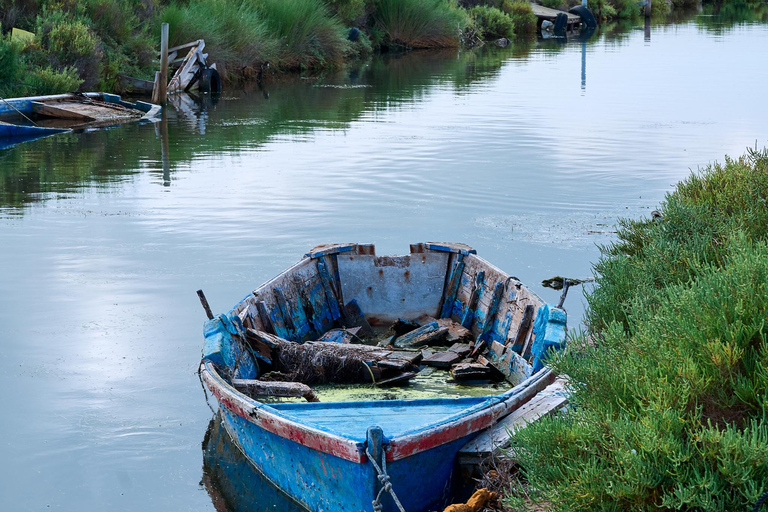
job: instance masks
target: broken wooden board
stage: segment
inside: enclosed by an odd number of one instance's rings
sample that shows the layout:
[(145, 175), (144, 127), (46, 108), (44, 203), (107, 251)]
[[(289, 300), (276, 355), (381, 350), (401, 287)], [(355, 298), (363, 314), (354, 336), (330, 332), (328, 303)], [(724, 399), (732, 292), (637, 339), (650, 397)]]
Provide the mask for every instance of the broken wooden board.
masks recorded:
[(205, 41), (201, 39), (197, 41), (190, 48), (181, 65), (172, 78), (169, 83), (167, 89), (168, 93), (175, 92), (182, 92), (187, 90), (192, 84), (196, 77), (199, 65), (205, 66), (207, 54), (203, 54), (202, 51), (205, 46)]
[(395, 376), (376, 382), (377, 387), (391, 387), (393, 386), (407, 384), (412, 378), (416, 376), (416, 372), (404, 372)]
[(417, 329), (395, 339), (394, 346), (400, 348), (415, 348), (430, 343), (434, 343), (443, 339), (448, 332), (448, 328), (439, 326), (437, 322), (431, 322)]
[(393, 332), (395, 336), (401, 336), (416, 329), (420, 327), (420, 323), (416, 321), (410, 321), (399, 319), (390, 327), (390, 331)]
[(472, 335), (471, 331), (460, 324), (448, 318), (443, 318), (437, 321), (440, 326), (447, 327), (448, 331), (446, 335), (446, 340), (448, 343), (455, 342), (463, 342), (472, 340)]
[(350, 343), (356, 339), (357, 339), (361, 327), (352, 327), (354, 328), (342, 329), (332, 329), (326, 332), (316, 340), (323, 342)]
[(454, 380), (459, 381), (482, 380), (486, 380), (490, 378), (491, 374), (491, 370), (485, 365), (478, 363), (460, 363), (453, 366), (451, 370), (451, 374)]
[(422, 360), (422, 364), (439, 368), (450, 368), (454, 364), (458, 362), (461, 358), (457, 353), (449, 351), (436, 353)]
[(76, 103), (73, 105), (68, 102), (44, 103), (35, 101), (31, 103), (33, 112), (38, 115), (62, 119), (68, 119), (86, 121), (94, 121), (96, 118), (81, 112), (79, 108), (82, 104)]
[(568, 400), (565, 394), (565, 379), (559, 378), (507, 416), (501, 419), (497, 424), (483, 432), (460, 449), (458, 456), (460, 466), (475, 466), (491, 456), (498, 456), (511, 445), (511, 437), (517, 431), (545, 416), (552, 414), (567, 404)]
[(466, 357), (471, 351), (471, 347), (469, 344), (459, 343), (455, 343), (447, 349), (457, 354), (462, 358)]
[(308, 386), (304, 384), (296, 382), (284, 382), (264, 381), (252, 379), (232, 379), (232, 385), (236, 389), (253, 398), (270, 396), (273, 397), (301, 397), (310, 402), (319, 402), (313, 390)]

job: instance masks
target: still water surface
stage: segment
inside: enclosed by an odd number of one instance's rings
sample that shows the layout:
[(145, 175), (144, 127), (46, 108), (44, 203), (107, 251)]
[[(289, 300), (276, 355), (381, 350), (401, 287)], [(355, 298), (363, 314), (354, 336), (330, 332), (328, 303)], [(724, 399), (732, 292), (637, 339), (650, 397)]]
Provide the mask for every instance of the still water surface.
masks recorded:
[[(604, 29), (586, 43), (539, 43), (526, 48), (416, 54), (377, 59), (324, 77), (272, 83), (267, 90), (228, 91), (215, 105), (178, 104), (169, 110), (167, 126), (147, 124), (52, 137), (0, 151), (0, 341), (5, 363), (0, 382), (5, 391), (0, 478), (2, 510), (188, 510), (213, 511), (220, 489), (203, 470), (201, 444), (211, 417), (197, 379), (203, 314), (194, 291), (203, 287), (214, 310), (224, 311), (260, 283), (280, 272), (316, 243), (357, 241), (376, 243), (378, 254), (407, 253), (409, 243), (431, 240), (460, 241), (474, 246), (480, 255), (523, 280), (550, 302), (559, 294), (541, 287), (540, 280), (556, 275), (587, 277), (598, 254), (596, 244), (609, 242), (618, 217), (647, 217), (671, 187), (699, 166), (768, 142), (767, 65), (768, 25), (722, 24), (715, 18), (697, 16), (678, 24), (652, 27), (650, 41), (640, 27)], [(574, 328), (583, 314), (582, 296), (573, 292), (566, 303)], [(163, 133), (167, 131), (167, 170), (163, 168)]]

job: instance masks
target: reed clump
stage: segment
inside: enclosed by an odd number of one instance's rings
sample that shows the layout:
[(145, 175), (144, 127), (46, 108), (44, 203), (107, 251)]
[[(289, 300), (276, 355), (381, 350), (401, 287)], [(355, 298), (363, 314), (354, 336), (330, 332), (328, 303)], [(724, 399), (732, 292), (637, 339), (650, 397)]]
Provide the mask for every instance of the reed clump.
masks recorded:
[(469, 10), (469, 13), (473, 20), (476, 28), (481, 37), (487, 40), (503, 38), (512, 39), (515, 37), (515, 24), (511, 17), (498, 8), (484, 5), (479, 5)]
[[(571, 377), (571, 408), (567, 413), (541, 421), (516, 434), (517, 455), (528, 483), (526, 499), (548, 503), (551, 510), (698, 510), (717, 511), (748, 510), (768, 486), (768, 274), (768, 151), (750, 150), (745, 156), (708, 167), (679, 184), (674, 192), (668, 195), (655, 220), (623, 221), (617, 242), (604, 248), (596, 269), (598, 287), (588, 297), (588, 334), (573, 341), (570, 352), (555, 359), (554, 369)], [(506, 502), (523, 507), (528, 502), (512, 492)]]
[(451, 0), (374, 0), (373, 27), (378, 34), (380, 40), (386, 44), (414, 48), (425, 48), (456, 47), (460, 45), (463, 32), (470, 25), (470, 19), (465, 10), (461, 9)]

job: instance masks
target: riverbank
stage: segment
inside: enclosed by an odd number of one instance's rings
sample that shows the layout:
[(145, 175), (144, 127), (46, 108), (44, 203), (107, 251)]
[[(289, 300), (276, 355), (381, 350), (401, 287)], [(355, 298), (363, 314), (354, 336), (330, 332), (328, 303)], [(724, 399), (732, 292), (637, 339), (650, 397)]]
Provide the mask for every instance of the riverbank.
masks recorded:
[[(262, 78), (268, 63), (267, 75), (294, 71), (311, 72), (337, 67), (342, 63), (379, 51), (469, 46), (502, 38), (527, 42), (535, 38), (536, 18), (525, 0), (432, 0), (194, 0), (187, 2), (160, 0), (90, 0), (83, 2), (68, 0), (41, 0), (37, 2), (15, 2), (0, 4), (0, 20), (3, 34), (0, 40), (0, 95), (6, 97), (57, 93), (78, 90), (97, 90), (119, 93), (126, 92), (122, 75), (152, 80), (158, 67), (159, 28), (162, 23), (170, 23), (171, 46), (199, 39), (206, 39), (211, 61), (216, 62), (225, 81), (232, 83)], [(622, 19), (640, 16), (635, 0), (598, 0), (590, 5), (600, 19)], [(654, 2), (654, 13), (665, 14), (672, 7), (684, 6), (691, 0), (671, 0)], [(543, 0), (545, 5), (565, 8), (579, 2), (575, 0)]]
[(569, 352), (554, 362), (555, 371), (569, 375), (572, 407), (564, 414), (543, 420), (516, 434), (516, 456), (523, 476), (509, 486), (505, 502), (512, 510), (524, 510), (533, 503), (546, 505), (546, 510), (748, 510), (768, 488), (768, 401), (768, 237), (768, 150), (750, 150), (744, 156), (704, 168), (679, 184), (651, 217), (620, 222), (618, 241), (604, 248), (596, 266), (597, 288), (587, 296), (589, 333), (572, 339)]

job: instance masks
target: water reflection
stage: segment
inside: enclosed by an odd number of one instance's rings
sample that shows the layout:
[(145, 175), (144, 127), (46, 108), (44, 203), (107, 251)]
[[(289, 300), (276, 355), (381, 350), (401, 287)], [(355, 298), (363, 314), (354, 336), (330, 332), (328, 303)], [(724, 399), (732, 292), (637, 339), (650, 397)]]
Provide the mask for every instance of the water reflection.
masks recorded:
[(272, 485), (248, 462), (223, 425), (220, 413), (217, 413), (208, 426), (202, 445), (203, 453), (203, 475), (201, 483), (208, 493), (217, 512), (302, 512), (306, 510)]
[[(617, 217), (646, 217), (676, 182), (698, 166), (768, 141), (768, 105), (763, 99), (768, 69), (756, 65), (768, 44), (768, 26), (748, 21), (719, 24), (714, 16), (696, 15), (678, 26), (653, 21), (653, 44), (645, 43), (643, 25), (605, 25), (591, 39), (559, 45), (540, 43), (514, 48), (382, 56), (320, 77), (280, 80), (262, 87), (226, 91), (217, 103), (170, 106), (165, 123), (57, 136), (0, 151), (0, 294), (0, 342), (8, 369), (0, 378), (12, 414), (0, 426), (0, 435), (13, 440), (0, 451), (15, 467), (5, 478), (4, 508), (12, 510), (156, 510), (211, 510), (211, 498), (200, 489), (200, 439), (210, 418), (195, 373), (200, 357), (202, 313), (193, 290), (204, 288), (214, 310), (223, 311), (249, 290), (285, 269), (314, 244), (340, 241), (373, 242), (379, 254), (407, 253), (409, 243), (437, 239), (467, 242), (483, 257), (520, 278), (546, 301), (558, 301), (559, 294), (538, 284), (553, 275), (587, 277), (598, 254), (596, 244), (611, 241)], [(567, 303), (570, 326), (577, 327), (584, 308), (577, 289), (570, 291)]]

